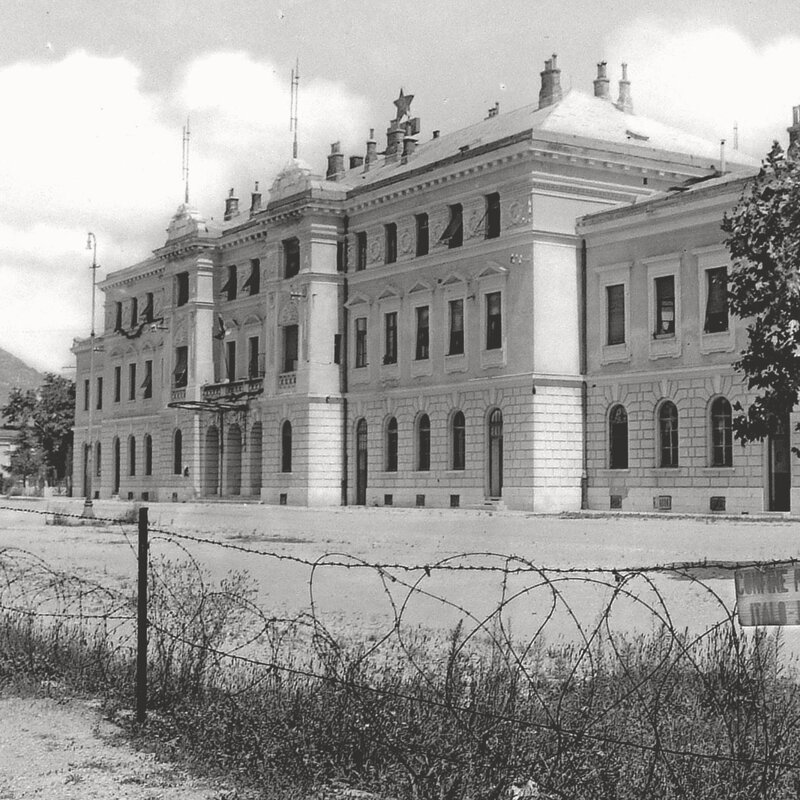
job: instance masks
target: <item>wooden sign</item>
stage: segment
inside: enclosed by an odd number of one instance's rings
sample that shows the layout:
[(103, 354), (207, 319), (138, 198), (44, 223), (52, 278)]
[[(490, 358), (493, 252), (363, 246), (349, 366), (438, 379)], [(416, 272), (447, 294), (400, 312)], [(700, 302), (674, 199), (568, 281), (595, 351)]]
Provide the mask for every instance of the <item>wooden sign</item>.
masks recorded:
[(737, 569), (735, 573), (735, 583), (739, 623), (743, 626), (775, 626), (800, 625), (800, 562)]

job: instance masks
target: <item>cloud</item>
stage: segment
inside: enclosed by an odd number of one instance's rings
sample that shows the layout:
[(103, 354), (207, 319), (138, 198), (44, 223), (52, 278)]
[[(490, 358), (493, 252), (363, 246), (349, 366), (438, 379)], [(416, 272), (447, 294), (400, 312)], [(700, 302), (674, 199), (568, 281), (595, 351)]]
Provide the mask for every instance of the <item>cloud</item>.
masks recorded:
[[(146, 258), (151, 250), (162, 245), (169, 218), (184, 196), (181, 175), (181, 126), (188, 112), (192, 117), (192, 199), (207, 216), (219, 216), (227, 187), (259, 177), (269, 184), (276, 170), (292, 155), (288, 130), (289, 80), (271, 64), (240, 53), (211, 53), (200, 56), (187, 65), (177, 84), (145, 92), (140, 67), (125, 58), (104, 58), (76, 51), (58, 61), (20, 62), (0, 69), (0, 100), (5, 122), (0, 129), (0, 261), (0, 345), (38, 367), (57, 371), (74, 360), (69, 352), (73, 335), (88, 335), (91, 301), (90, 255), (84, 250), (88, 230), (97, 234), (98, 258), (104, 269), (98, 277)], [(366, 102), (337, 83), (307, 81), (300, 96), (301, 142), (313, 142), (302, 155), (324, 173), (326, 142), (363, 134)]]
[(762, 157), (775, 137), (786, 145), (786, 128), (791, 122), (791, 109), (799, 100), (796, 77), (800, 63), (800, 37), (788, 36), (762, 44), (756, 44), (735, 27), (710, 24), (705, 26), (671, 25), (653, 18), (636, 20), (618, 31), (606, 49), (612, 80), (620, 62), (628, 62), (636, 112), (666, 121), (713, 139), (725, 138), (729, 146), (733, 146), (733, 127), (738, 121), (740, 148), (756, 157)]

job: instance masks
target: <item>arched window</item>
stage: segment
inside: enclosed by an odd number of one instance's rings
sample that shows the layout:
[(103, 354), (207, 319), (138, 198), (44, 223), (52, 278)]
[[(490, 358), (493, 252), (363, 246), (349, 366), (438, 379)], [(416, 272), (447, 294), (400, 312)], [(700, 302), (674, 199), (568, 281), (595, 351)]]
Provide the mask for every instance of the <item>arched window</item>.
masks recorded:
[(459, 410), (453, 414), (451, 422), (451, 431), (452, 453), (451, 465), (453, 470), (465, 470), (465, 418), (463, 412)]
[(149, 476), (152, 475), (152, 437), (147, 433), (144, 438), (145, 475)]
[(427, 414), (422, 414), (419, 418), (417, 428), (417, 469), (421, 471), (426, 471), (430, 469), (430, 421)]
[(615, 405), (611, 410), (609, 416), (609, 468), (614, 469), (628, 469), (628, 419), (626, 409), (621, 405)]
[(283, 423), (281, 431), (281, 472), (288, 473), (292, 471), (292, 428), (291, 424), (288, 420)]
[(711, 465), (717, 467), (732, 467), (732, 412), (730, 402), (725, 397), (717, 397), (711, 405)]
[(136, 476), (136, 440), (134, 436), (130, 436), (128, 440), (129, 456), (129, 476)]
[(182, 431), (178, 429), (174, 432), (173, 443), (173, 474), (178, 475), (182, 474), (183, 468), (182, 443)]
[(391, 417), (388, 421), (386, 428), (386, 451), (385, 469), (389, 472), (397, 472), (398, 466), (398, 424), (395, 417)]
[(659, 467), (678, 467), (678, 414), (676, 406), (671, 401), (666, 401), (660, 406), (658, 414), (659, 452)]

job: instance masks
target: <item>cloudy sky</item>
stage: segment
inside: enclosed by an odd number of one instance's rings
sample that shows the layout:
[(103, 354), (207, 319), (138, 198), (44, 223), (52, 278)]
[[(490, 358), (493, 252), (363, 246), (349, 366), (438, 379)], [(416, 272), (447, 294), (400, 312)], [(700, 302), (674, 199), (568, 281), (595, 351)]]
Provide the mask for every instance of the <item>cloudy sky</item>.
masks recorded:
[(181, 130), (188, 114), (191, 119), (191, 199), (208, 216), (220, 216), (229, 187), (246, 199), (256, 179), (265, 190), (292, 152), (288, 124), (290, 71), (300, 59), (300, 155), (324, 172), (329, 143), (340, 139), (345, 153), (362, 153), (370, 126), (384, 131), (400, 87), (415, 95), (412, 112), (422, 118), (423, 138), (436, 128), (445, 132), (478, 121), (497, 100), (505, 111), (536, 101), (544, 58), (558, 52), (563, 85), (590, 91), (596, 62), (607, 59), (613, 87), (622, 61), (628, 62), (636, 111), (714, 139), (731, 138), (734, 122), (739, 125), (740, 148), (759, 158), (775, 137), (784, 140), (793, 105), (800, 104), (800, 2), (775, 0), (768, 7), (754, 0), (547, 0), (157, 0), (0, 0), (4, 38), (0, 65), (0, 345), (37, 368), (60, 371), (72, 362), (71, 339), (90, 332), (91, 254), (84, 249), (88, 230), (96, 233), (100, 276), (141, 260), (164, 242), (166, 225), (181, 200)]

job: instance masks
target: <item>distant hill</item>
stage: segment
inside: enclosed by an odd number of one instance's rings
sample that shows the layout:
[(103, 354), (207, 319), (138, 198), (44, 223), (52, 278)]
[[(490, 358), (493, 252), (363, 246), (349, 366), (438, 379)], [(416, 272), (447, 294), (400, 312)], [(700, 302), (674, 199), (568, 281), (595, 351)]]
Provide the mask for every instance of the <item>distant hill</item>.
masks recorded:
[[(25, 389), (36, 389), (42, 384), (44, 377), (42, 373), (24, 363), (21, 359), (0, 348), (0, 408), (4, 406), (7, 402), (11, 388), (18, 387)], [(4, 422), (0, 418), (0, 425)]]

